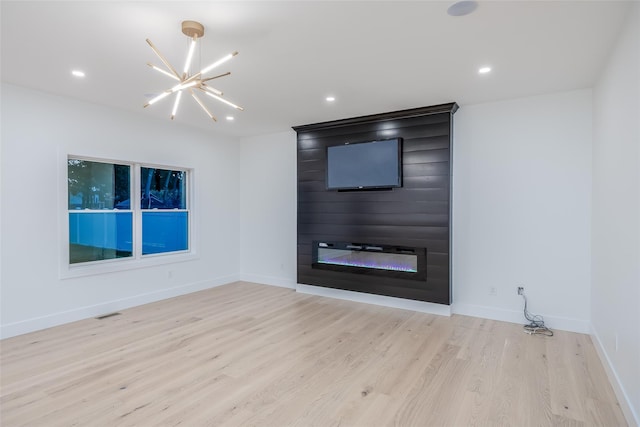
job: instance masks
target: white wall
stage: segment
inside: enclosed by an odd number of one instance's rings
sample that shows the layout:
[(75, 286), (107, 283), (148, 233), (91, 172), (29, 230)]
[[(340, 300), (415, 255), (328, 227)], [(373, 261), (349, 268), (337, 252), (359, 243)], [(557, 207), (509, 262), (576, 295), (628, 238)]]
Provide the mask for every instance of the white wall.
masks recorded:
[(594, 340), (611, 369), (612, 382), (619, 385), (619, 399), (628, 403), (628, 420), (633, 412), (636, 424), (640, 424), (640, 168), (640, 5), (635, 5), (613, 53), (594, 90), (594, 136), (592, 228), (592, 294), (591, 317)]
[[(238, 216), (239, 204), (238, 188), (239, 144), (232, 139), (179, 126), (172, 122), (151, 119), (142, 114), (134, 114), (2, 84), (2, 190), (1, 241), (2, 249), (1, 272), (1, 321), (3, 337), (31, 331), (237, 280), (239, 268)], [(60, 194), (60, 179), (64, 180), (65, 158), (68, 153), (101, 158), (194, 167), (197, 214), (198, 259), (186, 262), (69, 279), (59, 279), (60, 224), (66, 217), (66, 194)]]
[(543, 315), (549, 327), (584, 332), (589, 332), (590, 282), (590, 244), (592, 91), (587, 89), (485, 104), (462, 106), (454, 116), (453, 259), (454, 312), (514, 322), (525, 322), (522, 312), (523, 301), (516, 291), (517, 286), (524, 286), (531, 312)]
[[(532, 312), (544, 315), (550, 327), (583, 332), (589, 332), (590, 282), (590, 247), (592, 94), (589, 89), (502, 102), (462, 107), (454, 117), (454, 246), (454, 312), (523, 323), (522, 298), (515, 293), (517, 284), (524, 284)], [(296, 240), (296, 147), (294, 131), (241, 140), (240, 200), (241, 279), (290, 287), (295, 284)], [(497, 296), (488, 295), (491, 287), (496, 287)]]
[(297, 191), (296, 174), (297, 164), (296, 133), (292, 130), (285, 132), (251, 138), (241, 139), (240, 204), (240, 273), (243, 280), (293, 288), (296, 284), (297, 256)]

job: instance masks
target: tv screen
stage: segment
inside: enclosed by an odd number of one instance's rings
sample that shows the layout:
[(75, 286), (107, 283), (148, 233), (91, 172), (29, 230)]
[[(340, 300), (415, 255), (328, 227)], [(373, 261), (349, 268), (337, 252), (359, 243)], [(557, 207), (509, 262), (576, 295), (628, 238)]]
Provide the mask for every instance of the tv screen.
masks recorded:
[(327, 189), (334, 190), (350, 190), (400, 187), (402, 183), (402, 168), (401, 161), (402, 155), (401, 138), (358, 143), (352, 143), (336, 146), (327, 147)]

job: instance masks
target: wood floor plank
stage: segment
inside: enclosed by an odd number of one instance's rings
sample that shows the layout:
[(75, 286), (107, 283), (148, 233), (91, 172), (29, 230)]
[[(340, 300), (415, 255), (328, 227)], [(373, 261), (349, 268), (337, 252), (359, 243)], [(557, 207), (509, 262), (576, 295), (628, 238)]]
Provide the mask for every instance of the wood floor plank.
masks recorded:
[[(524, 353), (526, 374), (521, 377), (523, 382), (522, 386), (524, 401), (528, 403), (522, 407), (525, 420), (536, 420), (536, 425), (552, 425), (553, 415), (551, 404), (548, 355), (547, 343), (554, 337), (549, 337), (537, 335), (528, 336), (524, 334), (520, 337), (524, 342)], [(528, 423), (530, 426), (534, 423)]]
[(240, 282), (121, 311), (119, 315), (100, 320), (89, 319), (0, 341), (0, 425), (5, 426), (144, 426), (148, 425), (301, 426), (423, 426), (500, 425), (534, 426), (557, 425), (586, 426), (596, 425), (625, 426), (625, 420), (589, 336), (558, 331), (554, 337), (530, 336), (519, 325), (464, 316), (446, 317), (300, 294), (283, 288)]

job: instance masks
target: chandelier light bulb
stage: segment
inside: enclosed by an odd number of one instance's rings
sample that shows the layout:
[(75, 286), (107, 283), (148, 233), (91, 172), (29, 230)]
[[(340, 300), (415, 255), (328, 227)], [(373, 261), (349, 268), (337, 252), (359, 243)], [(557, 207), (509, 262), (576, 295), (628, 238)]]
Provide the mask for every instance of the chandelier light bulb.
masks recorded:
[(199, 74), (205, 74), (215, 68), (219, 66), (228, 61), (236, 55), (238, 54), (238, 52), (234, 52), (225, 56), (202, 70)]
[(236, 109), (243, 111), (244, 109), (241, 107), (214, 94), (210, 92), (205, 91), (204, 93), (215, 99), (216, 99)]
[(194, 99), (200, 106), (205, 112), (212, 120), (217, 121), (217, 120), (208, 109), (204, 103), (199, 99), (193, 91), (191, 91), (191, 94)]
[(180, 81), (180, 78), (175, 75), (170, 73), (165, 70), (164, 70), (157, 66), (150, 63), (147, 63), (148, 66), (157, 71), (175, 80)]
[(191, 62), (195, 48), (195, 47), (197, 40), (197, 35), (196, 37), (195, 35), (190, 44), (190, 46), (189, 50), (183, 71), (185, 75), (188, 73)]
[(145, 106), (153, 105), (153, 104), (171, 94), (171, 92), (169, 91), (165, 91), (148, 102)]
[(171, 116), (172, 121), (177, 112), (181, 97), (183, 92), (181, 90), (177, 95), (173, 108), (171, 115)]
[(222, 96), (223, 94), (224, 93), (210, 86), (207, 85), (203, 87), (207, 90), (218, 96)]
[(187, 88), (195, 86), (199, 81), (195, 79), (185, 83), (181, 83), (177, 85), (170, 89), (171, 93), (180, 91)]

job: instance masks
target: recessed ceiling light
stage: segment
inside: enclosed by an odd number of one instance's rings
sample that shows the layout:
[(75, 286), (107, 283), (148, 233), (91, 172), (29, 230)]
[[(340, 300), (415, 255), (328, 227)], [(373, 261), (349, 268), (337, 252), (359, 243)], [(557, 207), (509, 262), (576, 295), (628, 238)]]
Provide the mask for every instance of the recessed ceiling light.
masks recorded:
[(491, 71), (491, 67), (486, 66), (478, 69), (478, 73), (481, 74), (485, 74), (490, 72)]
[(234, 120), (234, 116), (226, 116), (226, 120), (228, 121), (232, 121)]
[(452, 5), (447, 9), (447, 13), (451, 16), (464, 16), (474, 12), (478, 5), (477, 1), (466, 0), (457, 2)]
[(85, 73), (83, 71), (79, 70), (72, 70), (72, 72), (71, 72), (73, 76), (81, 78), (81, 77), (85, 77)]
[(328, 96), (324, 99), (327, 99), (325, 100), (329, 102), (333, 102), (335, 101), (335, 97), (333, 96)]

